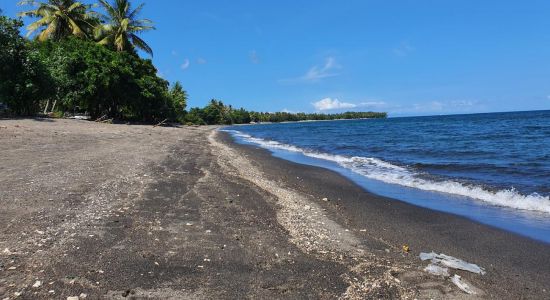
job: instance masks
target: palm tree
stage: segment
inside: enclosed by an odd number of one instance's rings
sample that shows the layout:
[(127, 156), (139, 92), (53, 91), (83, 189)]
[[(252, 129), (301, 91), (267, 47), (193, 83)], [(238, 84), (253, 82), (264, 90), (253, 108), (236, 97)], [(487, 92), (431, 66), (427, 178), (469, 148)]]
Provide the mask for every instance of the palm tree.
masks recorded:
[(36, 36), (37, 40), (44, 41), (50, 39), (55, 40), (59, 40), (72, 35), (82, 38), (87, 38), (97, 21), (93, 12), (89, 11), (92, 5), (87, 5), (74, 0), (51, 0), (40, 2), (33, 0), (24, 0), (19, 2), (19, 5), (34, 5), (36, 9), (22, 12), (17, 15), (25, 17), (27, 16), (39, 18), (40, 19), (27, 26), (28, 31), (27, 36), (31, 35), (38, 30), (42, 30)]
[(138, 16), (142, 9), (144, 4), (139, 5), (136, 9), (133, 9), (129, 0), (114, 0), (113, 6), (105, 0), (99, 0), (99, 4), (104, 8), (107, 14), (102, 17), (105, 24), (99, 25), (96, 29), (96, 39), (98, 39), (100, 44), (112, 47), (118, 51), (125, 51), (134, 52), (136, 48), (141, 49), (152, 56), (153, 52), (147, 43), (137, 35), (142, 32), (155, 29), (150, 20), (146, 19), (137, 19)]

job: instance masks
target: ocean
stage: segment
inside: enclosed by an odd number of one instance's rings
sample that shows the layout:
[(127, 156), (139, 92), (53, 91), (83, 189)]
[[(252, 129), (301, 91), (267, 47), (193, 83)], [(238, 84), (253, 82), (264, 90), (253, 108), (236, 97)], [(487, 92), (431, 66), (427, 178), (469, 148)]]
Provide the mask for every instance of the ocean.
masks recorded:
[(270, 150), (275, 156), (298, 163), (318, 166), (333, 170), (347, 177), (371, 192), (430, 209), (451, 213), (548, 243), (550, 243), (550, 111), (519, 112), (376, 119), (287, 123), (232, 126), (221, 129), (230, 133), (239, 143), (255, 145)]

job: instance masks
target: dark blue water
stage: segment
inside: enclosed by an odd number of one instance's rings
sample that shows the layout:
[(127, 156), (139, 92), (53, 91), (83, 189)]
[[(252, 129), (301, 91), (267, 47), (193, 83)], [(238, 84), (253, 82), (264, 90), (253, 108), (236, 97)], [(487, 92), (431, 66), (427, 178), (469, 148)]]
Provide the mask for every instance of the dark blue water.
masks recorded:
[(273, 151), (274, 155), (296, 162), (325, 167), (339, 172), (360, 184), (370, 191), (425, 207), (460, 215), (488, 224), (550, 243), (550, 111), (523, 112), (359, 120), (250, 125), (225, 128), (240, 142), (259, 145)]

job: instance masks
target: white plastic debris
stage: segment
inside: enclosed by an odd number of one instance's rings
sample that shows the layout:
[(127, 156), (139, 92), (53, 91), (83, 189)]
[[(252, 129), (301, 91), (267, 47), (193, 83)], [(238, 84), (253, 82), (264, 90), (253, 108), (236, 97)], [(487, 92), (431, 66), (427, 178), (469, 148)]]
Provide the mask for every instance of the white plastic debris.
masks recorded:
[(437, 265), (431, 264), (430, 264), (423, 270), (433, 275), (440, 276), (448, 277), (449, 275), (448, 268), (445, 268)]
[(41, 286), (42, 285), (41, 281), (36, 281), (33, 285), (32, 287), (37, 288)]
[(420, 259), (424, 261), (425, 260), (431, 260), (432, 264), (445, 266), (445, 267), (467, 271), (474, 273), (483, 275), (486, 273), (484, 269), (480, 267), (475, 264), (469, 263), (457, 258), (443, 254), (437, 254), (434, 252), (429, 253), (420, 253)]
[(469, 294), (476, 294), (476, 292), (467, 284), (461, 280), (461, 276), (455, 274), (451, 279), (451, 282), (455, 284), (459, 289)]

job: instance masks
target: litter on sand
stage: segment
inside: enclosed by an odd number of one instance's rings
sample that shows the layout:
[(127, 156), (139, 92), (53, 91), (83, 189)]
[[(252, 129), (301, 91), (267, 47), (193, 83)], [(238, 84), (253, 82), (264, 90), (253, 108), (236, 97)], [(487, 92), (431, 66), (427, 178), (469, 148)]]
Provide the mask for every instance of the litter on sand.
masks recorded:
[(451, 279), (451, 282), (455, 284), (459, 289), (469, 294), (476, 294), (476, 293), (469, 285), (462, 281), (461, 276), (455, 274)]
[(433, 275), (440, 276), (448, 277), (449, 275), (448, 268), (445, 268), (437, 265), (431, 264), (430, 264), (423, 270)]
[(486, 273), (484, 269), (480, 267), (475, 264), (469, 263), (457, 258), (443, 254), (437, 254), (433, 251), (430, 253), (420, 253), (420, 259), (424, 261), (427, 260), (431, 260), (432, 264), (444, 266), (449, 268), (458, 269), (474, 273), (483, 275)]

